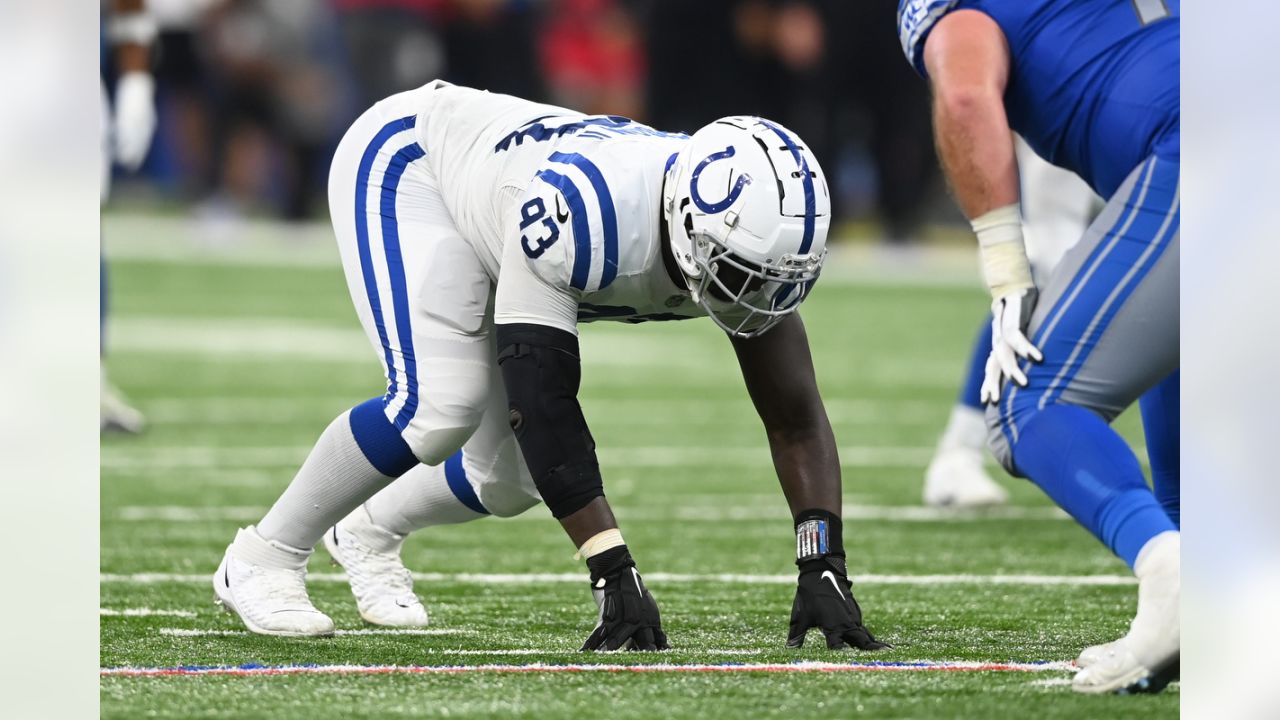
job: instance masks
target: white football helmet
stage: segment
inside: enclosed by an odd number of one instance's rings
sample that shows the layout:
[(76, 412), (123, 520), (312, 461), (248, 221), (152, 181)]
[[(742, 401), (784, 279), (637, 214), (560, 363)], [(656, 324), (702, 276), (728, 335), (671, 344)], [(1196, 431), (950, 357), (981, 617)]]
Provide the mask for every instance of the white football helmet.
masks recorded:
[(733, 336), (751, 337), (767, 331), (800, 306), (819, 274), (824, 259), (831, 212), (828, 186), (816, 157), (794, 133), (771, 121), (759, 117), (738, 116), (719, 119), (696, 132), (666, 170), (663, 192), (663, 205), (672, 251), (695, 302), (722, 328)]

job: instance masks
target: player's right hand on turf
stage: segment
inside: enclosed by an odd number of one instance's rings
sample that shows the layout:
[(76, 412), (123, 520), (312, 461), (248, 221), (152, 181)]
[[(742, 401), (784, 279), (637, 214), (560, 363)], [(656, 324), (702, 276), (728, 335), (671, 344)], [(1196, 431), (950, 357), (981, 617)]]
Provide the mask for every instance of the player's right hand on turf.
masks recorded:
[(807, 633), (811, 628), (817, 628), (823, 633), (829, 649), (839, 649), (851, 646), (863, 650), (875, 650), (892, 647), (875, 639), (863, 624), (861, 610), (852, 594), (844, 558), (835, 556), (801, 562), (797, 590), (793, 604), (787, 646), (793, 648), (802, 647)]
[(661, 627), (660, 614), (655, 600), (645, 586), (625, 545), (621, 545), (586, 560), (591, 571), (592, 589), (600, 612), (598, 624), (581, 648), (582, 651), (595, 650), (611, 651), (623, 649), (634, 650), (664, 650), (669, 648), (667, 638)]

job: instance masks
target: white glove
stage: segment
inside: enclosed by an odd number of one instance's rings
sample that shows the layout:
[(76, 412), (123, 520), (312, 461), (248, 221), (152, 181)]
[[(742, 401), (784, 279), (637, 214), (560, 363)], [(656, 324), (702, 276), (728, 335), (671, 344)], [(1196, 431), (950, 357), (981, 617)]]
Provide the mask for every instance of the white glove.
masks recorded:
[(1023, 387), (1027, 384), (1026, 375), (1019, 366), (1019, 359), (1043, 360), (1042, 354), (1027, 338), (1024, 333), (1035, 305), (1037, 294), (1032, 279), (1021, 228), (1020, 206), (1016, 203), (990, 211), (971, 222), (978, 239), (982, 258), (984, 277), (993, 297), (992, 350), (986, 364), (984, 381), (980, 391), (981, 401), (993, 403), (999, 400), (1002, 381), (1007, 377)]
[(116, 160), (128, 170), (136, 170), (142, 163), (148, 152), (156, 126), (157, 119), (154, 98), (154, 81), (150, 73), (134, 71), (124, 74), (118, 80), (115, 99), (113, 129)]
[(980, 390), (980, 398), (985, 404), (999, 401), (1001, 385), (1005, 377), (1010, 378), (1020, 386), (1026, 386), (1027, 378), (1019, 366), (1019, 359), (1030, 359), (1038, 362), (1043, 359), (1042, 353), (1029, 341), (1024, 332), (1037, 298), (1037, 290), (1033, 287), (1012, 292), (992, 302), (992, 351), (986, 363), (984, 380)]

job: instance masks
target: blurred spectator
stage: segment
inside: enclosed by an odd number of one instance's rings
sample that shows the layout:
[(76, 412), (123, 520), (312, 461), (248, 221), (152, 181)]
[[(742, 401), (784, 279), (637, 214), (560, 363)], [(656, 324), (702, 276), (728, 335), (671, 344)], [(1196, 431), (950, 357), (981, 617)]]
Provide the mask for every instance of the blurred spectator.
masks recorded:
[(632, 14), (616, 0), (553, 0), (549, 6), (539, 43), (541, 64), (552, 102), (591, 114), (613, 114), (644, 120), (646, 115), (644, 107), (645, 50), (641, 30)]
[(323, 194), (329, 154), (349, 122), (366, 107), (387, 96), (440, 77), (457, 83), (554, 103), (593, 114), (623, 114), (663, 129), (690, 132), (725, 114), (753, 114), (775, 118), (807, 139), (828, 170), (838, 217), (876, 216), (890, 239), (914, 236), (926, 205), (937, 199), (938, 179), (931, 138), (926, 86), (914, 78), (897, 45), (893, 2), (845, 0), (328, 0), (153, 0), (160, 23), (158, 84), (161, 131), (146, 170), (187, 197), (203, 197), (212, 216), (264, 208), (290, 218), (308, 217)]
[(395, 93), (420, 86), (431, 80), (445, 76), (446, 58), (445, 42), (439, 29), (450, 10), (450, 0), (333, 0), (337, 12), (361, 105), (367, 107)]
[(538, 24), (535, 17), (537, 6), (550, 0), (451, 0), (452, 13), (448, 16), (445, 31), (447, 58), (446, 79), (455, 83), (532, 99), (546, 99), (546, 90), (536, 60), (535, 41)]
[(351, 117), (342, 93), (337, 37), (328, 8), (324, 4), (294, 0), (224, 0), (209, 14), (204, 38), (216, 106), (213, 118), (211, 176), (215, 187), (223, 188), (237, 203), (249, 205), (258, 197), (272, 198), (286, 219), (301, 219), (311, 214), (312, 203), (325, 173), (329, 145)]
[[(757, 114), (777, 119), (808, 140), (828, 171), (838, 215), (874, 207), (890, 239), (910, 236), (915, 230), (936, 177), (926, 89), (914, 78), (897, 45), (894, 3), (839, 0), (648, 0), (643, 6), (649, 34), (648, 104), (653, 125), (690, 131), (725, 114)], [(860, 179), (868, 174), (873, 178), (868, 189)]]

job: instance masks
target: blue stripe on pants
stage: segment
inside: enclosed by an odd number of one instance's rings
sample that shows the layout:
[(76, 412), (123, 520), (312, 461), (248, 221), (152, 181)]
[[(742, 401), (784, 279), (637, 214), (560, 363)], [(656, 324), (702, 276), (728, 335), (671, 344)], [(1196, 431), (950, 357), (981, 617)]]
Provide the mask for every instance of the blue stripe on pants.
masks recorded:
[(367, 211), (368, 184), (373, 165), (381, 150), (394, 135), (416, 126), (416, 116), (409, 116), (388, 122), (374, 137), (363, 154), (357, 172), (355, 192), (355, 217), (357, 244), (365, 290), (369, 301), (373, 320), (383, 349), (389, 384), (384, 404), (397, 394), (396, 374), (393, 356), (388, 337), (371, 256)]
[[(394, 421), (397, 428), (403, 431), (415, 415), (418, 404), (418, 386), (416, 374), (416, 360), (413, 348), (407, 285), (399, 241), (396, 213), (396, 194), (400, 180), (409, 163), (421, 158), (426, 154), (418, 144), (412, 143), (398, 150), (389, 164), (384, 177), (381, 196), (382, 237), (392, 295), (393, 306), (395, 311), (397, 338), (404, 364), (406, 399)], [(394, 397), (394, 393), (388, 392), (388, 404)]]
[(1178, 229), (1177, 187), (1179, 167), (1177, 161), (1153, 158), (1146, 165), (1131, 195), (1137, 198), (1128, 202), (1116, 222), (1098, 243), (1036, 332), (1032, 340), (1045, 354), (1045, 362), (1027, 365), (1028, 386), (1016, 389), (1006, 382), (1007, 394), (1002, 413), (1002, 428), (1011, 446), (1018, 441), (1021, 428), (1031, 413), (1056, 401), (1075, 378), (1126, 301), (1169, 246)]
[(448, 486), (458, 500), (467, 507), (475, 512), (483, 514), (490, 514), (478, 497), (466, 477), (463, 461), (463, 452), (459, 450), (447, 459), (444, 465), (445, 476)]

